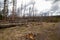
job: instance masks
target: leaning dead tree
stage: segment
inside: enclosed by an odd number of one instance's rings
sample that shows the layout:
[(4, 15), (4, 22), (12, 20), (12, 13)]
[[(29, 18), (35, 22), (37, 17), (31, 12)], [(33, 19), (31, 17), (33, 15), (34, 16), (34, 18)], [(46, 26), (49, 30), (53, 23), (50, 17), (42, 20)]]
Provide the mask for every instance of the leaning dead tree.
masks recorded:
[(8, 10), (8, 0), (4, 0), (4, 10), (3, 8), (4, 12), (3, 10), (3, 16), (5, 17), (4, 20), (7, 20)]

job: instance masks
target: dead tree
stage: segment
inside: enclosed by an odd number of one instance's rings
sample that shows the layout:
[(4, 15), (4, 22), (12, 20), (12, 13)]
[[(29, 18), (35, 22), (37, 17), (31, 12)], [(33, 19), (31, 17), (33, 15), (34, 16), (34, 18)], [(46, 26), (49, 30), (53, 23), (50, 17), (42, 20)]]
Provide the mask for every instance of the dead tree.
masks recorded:
[(35, 3), (34, 1), (32, 9), (33, 13), (33, 22), (34, 20), (34, 7)]
[(0, 3), (0, 12), (1, 10), (1, 1)]
[(22, 15), (23, 5), (24, 4), (21, 4), (20, 15)]
[[(26, 7), (24, 7), (24, 12), (23, 17), (25, 17), (26, 9)], [(25, 5), (26, 5), (26, 4), (25, 3)]]
[(15, 20), (16, 12), (16, 0), (12, 0), (13, 4), (12, 11), (12, 20), (14, 21)]
[(31, 17), (31, 12), (32, 14), (31, 10), (31, 6), (29, 9), (29, 17)]
[(8, 10), (8, 0), (4, 0), (4, 8), (3, 15), (5, 18), (3, 19), (7, 20)]

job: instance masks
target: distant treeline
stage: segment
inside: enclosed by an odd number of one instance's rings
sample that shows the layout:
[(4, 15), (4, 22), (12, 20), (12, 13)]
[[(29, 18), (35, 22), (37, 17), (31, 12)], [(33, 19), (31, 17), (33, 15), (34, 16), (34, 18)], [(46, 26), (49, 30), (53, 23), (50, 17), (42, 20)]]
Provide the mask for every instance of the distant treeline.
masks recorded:
[(39, 22), (60, 22), (60, 16), (45, 16), (41, 17), (27, 17), (22, 19), (27, 20), (31, 22), (33, 21), (37, 22), (41, 21)]
[(60, 16), (52, 16), (48, 17), (43, 17), (42, 19), (45, 23), (45, 21), (48, 22), (60, 22)]
[[(28, 22), (33, 22), (34, 21), (34, 22), (60, 22), (60, 16), (43, 16), (43, 17), (37, 17), (35, 16), (35, 17), (24, 17), (20, 19), (21, 21), (26, 21), (27, 20)], [(21, 19), (22, 19), (22, 20)]]
[[(30, 22), (34, 21), (37, 22), (35, 21), (47, 22), (60, 22), (60, 16), (44, 16), (42, 17), (30, 17), (18, 18), (17, 19), (22, 21), (23, 20), (24, 22), (26, 20)], [(4, 18), (1, 14), (0, 16), (0, 20), (3, 20)], [(21, 20), (21, 19), (22, 19), (22, 20)]]

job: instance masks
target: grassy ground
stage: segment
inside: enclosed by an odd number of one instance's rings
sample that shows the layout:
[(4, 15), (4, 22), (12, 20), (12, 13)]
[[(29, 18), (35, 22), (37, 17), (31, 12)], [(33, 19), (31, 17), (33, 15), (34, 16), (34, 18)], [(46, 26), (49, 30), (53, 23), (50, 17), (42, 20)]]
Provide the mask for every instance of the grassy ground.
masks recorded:
[[(43, 23), (39, 22), (30, 22), (25, 25), (13, 27), (10, 28), (0, 29), (0, 40), (26, 40), (26, 36), (25, 38), (24, 36), (30, 33), (34, 33), (32, 34), (36, 35), (35, 38), (35, 40), (60, 40), (60, 25), (59, 27), (60, 23), (51, 23), (41, 22)], [(29, 40), (29, 39), (28, 38), (28, 40)]]

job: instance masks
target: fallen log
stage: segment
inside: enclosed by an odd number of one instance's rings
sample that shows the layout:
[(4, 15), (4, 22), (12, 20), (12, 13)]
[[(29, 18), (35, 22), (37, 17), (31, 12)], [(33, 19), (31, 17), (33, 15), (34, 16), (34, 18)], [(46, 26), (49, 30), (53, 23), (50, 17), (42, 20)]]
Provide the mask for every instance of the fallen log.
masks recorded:
[(0, 29), (4, 28), (8, 28), (18, 26), (24, 25), (24, 23), (10, 23), (6, 24), (0, 24)]

